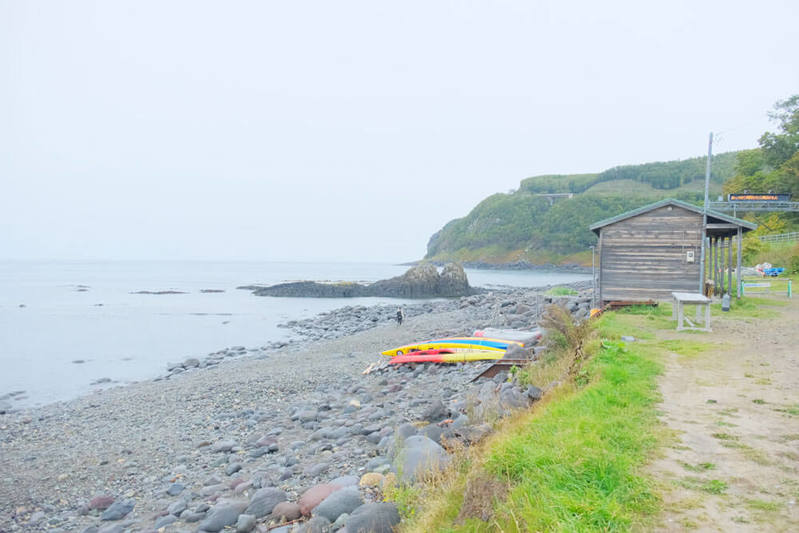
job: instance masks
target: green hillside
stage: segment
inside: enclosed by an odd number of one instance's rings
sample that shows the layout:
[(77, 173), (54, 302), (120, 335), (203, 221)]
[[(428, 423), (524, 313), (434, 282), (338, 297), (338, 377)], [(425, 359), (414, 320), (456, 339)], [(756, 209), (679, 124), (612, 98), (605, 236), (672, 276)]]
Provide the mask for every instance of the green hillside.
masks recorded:
[[(465, 217), (452, 220), (430, 238), (426, 259), (438, 260), (478, 261), (492, 263), (527, 261), (534, 264), (576, 262), (590, 262), (589, 247), (595, 243), (596, 237), (587, 227), (594, 222), (663, 198), (673, 197), (690, 202), (702, 203), (706, 157), (685, 160), (621, 166), (593, 174), (553, 175), (536, 176), (522, 180), (518, 190), (510, 194), (497, 193), (483, 200)], [(721, 194), (723, 183), (735, 175), (736, 151), (714, 156), (711, 178), (711, 196)], [(553, 204), (542, 194), (573, 193), (572, 199), (557, 199)]]

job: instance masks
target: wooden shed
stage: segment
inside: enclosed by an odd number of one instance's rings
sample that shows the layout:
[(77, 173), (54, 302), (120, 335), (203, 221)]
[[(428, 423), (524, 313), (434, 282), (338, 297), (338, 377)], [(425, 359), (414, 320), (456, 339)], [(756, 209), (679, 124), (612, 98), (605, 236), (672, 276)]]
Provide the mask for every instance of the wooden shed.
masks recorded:
[[(703, 227), (703, 208), (674, 199), (666, 199), (593, 224), (590, 229), (598, 235), (599, 274), (597, 284), (599, 305), (617, 301), (641, 302), (669, 299), (672, 292), (703, 292), (704, 282), (703, 269), (714, 283), (716, 292), (737, 292), (740, 286), (740, 258), (737, 270), (739, 278), (733, 291), (733, 244), (740, 250), (742, 233), (757, 229), (755, 224), (718, 212), (708, 211), (707, 224)], [(703, 256), (703, 236), (705, 241)]]

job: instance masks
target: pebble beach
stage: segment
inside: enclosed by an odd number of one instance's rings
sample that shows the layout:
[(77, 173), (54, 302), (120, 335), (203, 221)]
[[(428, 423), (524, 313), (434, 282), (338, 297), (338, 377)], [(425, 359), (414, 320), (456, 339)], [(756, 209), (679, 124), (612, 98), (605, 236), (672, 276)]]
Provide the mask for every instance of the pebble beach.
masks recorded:
[[(518, 387), (504, 375), (472, 382), (481, 364), (386, 366), (380, 351), (416, 340), (453, 335), (465, 335), (484, 327), (531, 328), (546, 305), (556, 299), (578, 316), (587, 316), (591, 290), (580, 282), (578, 296), (550, 297), (541, 289), (507, 289), (461, 298), (406, 306), (406, 321), (400, 326), (390, 319), (395, 307), (350, 307), (285, 325), (305, 340), (280, 347), (211, 354), (204, 358), (172, 364), (159, 379), (104, 390), (66, 402), (0, 414), (0, 530), (99, 533), (146, 531), (182, 532), (231, 530), (240, 531), (390, 531), (400, 518), (392, 503), (382, 503), (381, 488), (398, 478), (409, 482), (424, 466), (414, 456), (447, 464), (446, 439), (459, 439), (467, 444), (490, 432), (490, 426), (475, 414), (474, 405), (494, 405), (503, 416), (540, 398), (540, 389)], [(365, 376), (363, 369), (383, 366)]]

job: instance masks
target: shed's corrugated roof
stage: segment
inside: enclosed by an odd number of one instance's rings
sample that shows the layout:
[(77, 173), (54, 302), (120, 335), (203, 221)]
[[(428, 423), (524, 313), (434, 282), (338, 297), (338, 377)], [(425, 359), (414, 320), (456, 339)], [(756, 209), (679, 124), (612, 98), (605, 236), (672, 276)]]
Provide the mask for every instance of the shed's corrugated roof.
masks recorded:
[[(640, 208), (623, 213), (614, 217), (608, 218), (595, 223), (588, 228), (598, 234), (598, 230), (603, 227), (647, 212), (664, 206), (671, 205), (683, 208), (699, 214), (703, 214), (703, 209), (699, 207), (689, 203), (674, 199), (665, 199), (660, 201), (640, 207)], [(755, 230), (758, 225), (741, 219), (712, 210), (708, 210), (707, 215), (740, 226), (746, 230)]]

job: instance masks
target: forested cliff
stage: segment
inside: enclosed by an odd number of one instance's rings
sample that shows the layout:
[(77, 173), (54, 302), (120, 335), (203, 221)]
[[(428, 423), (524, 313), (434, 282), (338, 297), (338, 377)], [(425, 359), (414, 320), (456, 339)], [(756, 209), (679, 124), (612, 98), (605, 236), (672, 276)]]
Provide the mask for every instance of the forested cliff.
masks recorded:
[[(621, 166), (592, 174), (536, 176), (522, 180), (518, 189), (511, 193), (497, 193), (483, 200), (465, 217), (452, 220), (430, 238), (426, 258), (436, 260), (478, 261), (488, 263), (505, 263), (523, 261), (535, 264), (590, 263), (589, 247), (596, 242), (596, 237), (587, 227), (594, 222), (663, 198), (672, 197), (699, 204), (703, 197), (706, 156), (686, 160)], [(737, 151), (714, 155), (711, 179), (711, 194), (721, 194), (723, 183), (734, 176)], [(554, 193), (573, 193), (573, 198), (550, 198), (544, 195)]]

